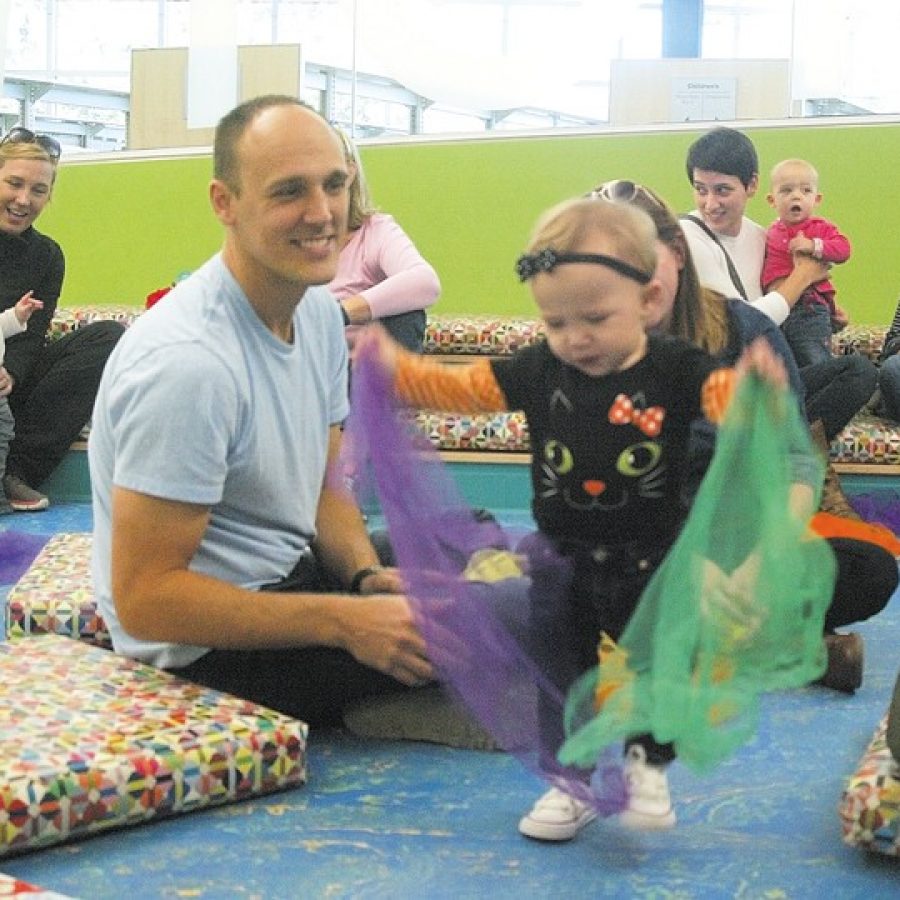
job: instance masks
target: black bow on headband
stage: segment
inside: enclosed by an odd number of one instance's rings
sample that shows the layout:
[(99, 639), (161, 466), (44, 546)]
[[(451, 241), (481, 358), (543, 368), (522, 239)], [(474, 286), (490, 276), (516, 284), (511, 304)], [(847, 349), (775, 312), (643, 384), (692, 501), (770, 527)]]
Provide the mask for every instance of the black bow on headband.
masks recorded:
[(547, 248), (535, 254), (524, 254), (517, 260), (516, 271), (521, 282), (527, 281), (540, 272), (550, 272), (558, 265), (569, 263), (587, 263), (603, 265), (640, 284), (647, 284), (653, 276), (616, 258), (601, 254), (583, 253), (559, 253), (551, 248)]

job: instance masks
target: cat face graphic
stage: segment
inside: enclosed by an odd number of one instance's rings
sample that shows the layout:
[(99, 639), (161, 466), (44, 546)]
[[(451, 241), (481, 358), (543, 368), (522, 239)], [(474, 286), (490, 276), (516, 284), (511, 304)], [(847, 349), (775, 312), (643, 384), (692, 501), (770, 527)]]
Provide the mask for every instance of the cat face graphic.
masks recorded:
[(551, 439), (544, 445), (541, 469), (541, 497), (548, 498), (559, 496), (568, 507), (580, 511), (613, 511), (625, 505), (632, 496), (654, 499), (663, 497), (666, 467), (662, 460), (662, 448), (657, 442), (650, 440), (637, 441), (624, 447), (616, 457), (614, 467), (604, 472), (585, 472), (580, 469), (573, 453), (565, 444)]
[[(643, 397), (619, 395), (608, 414), (609, 422), (615, 426), (604, 438), (606, 453), (600, 454), (610, 460), (602, 472), (596, 470), (598, 454), (582, 452), (578, 453), (558, 439), (548, 439), (542, 446), (540, 496), (546, 499), (558, 497), (569, 507), (578, 511), (615, 511), (635, 497), (657, 499), (665, 496), (666, 468), (661, 444), (654, 439), (659, 433), (665, 413), (658, 408), (644, 409)], [(571, 411), (571, 407), (557, 404), (557, 410)]]

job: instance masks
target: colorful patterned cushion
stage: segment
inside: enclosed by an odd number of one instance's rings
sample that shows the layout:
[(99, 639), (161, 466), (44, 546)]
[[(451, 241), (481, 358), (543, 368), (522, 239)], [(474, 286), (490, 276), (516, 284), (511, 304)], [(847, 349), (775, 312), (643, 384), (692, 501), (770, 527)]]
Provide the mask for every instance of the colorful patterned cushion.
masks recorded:
[(884, 340), (888, 330), (888, 326), (857, 325), (850, 325), (842, 331), (833, 336), (832, 345), (834, 351), (840, 354), (855, 350), (876, 361), (884, 344)]
[(466, 414), (421, 410), (416, 412), (414, 419), (416, 427), (424, 433), (439, 450), (466, 450), (512, 452), (529, 452), (530, 446), (527, 424), (524, 415), (518, 412), (483, 414)]
[(94, 321), (111, 320), (120, 322), (127, 327), (144, 311), (144, 307), (118, 304), (111, 305), (91, 305), (76, 307), (57, 307), (54, 313), (48, 333), (48, 340), (54, 340), (81, 327)]
[[(475, 356), (507, 356), (543, 337), (543, 326), (539, 319), (527, 317), (472, 315), (429, 315), (424, 340), (424, 353), (459, 358)], [(473, 415), (422, 410), (416, 416), (416, 426), (441, 450), (471, 450), (505, 452), (529, 452), (528, 431), (520, 413)], [(900, 463), (900, 431), (894, 423), (866, 412), (858, 414), (831, 446), (831, 457), (834, 462), (872, 465)], [(50, 337), (56, 338), (84, 324), (103, 319), (113, 319), (128, 325), (144, 311), (143, 307), (124, 305), (91, 305), (57, 309), (51, 326)], [(883, 344), (887, 326), (851, 325), (833, 337), (834, 352), (842, 353), (852, 349), (876, 360)]]
[(56, 892), (42, 889), (36, 886), (13, 877), (0, 873), (0, 897), (7, 898), (24, 898), (24, 900), (71, 900), (70, 896), (60, 894)]
[[(474, 450), (513, 453), (530, 453), (530, 443), (527, 422), (520, 412), (505, 412), (486, 414), (468, 414), (422, 410), (414, 414), (414, 424), (441, 451)], [(900, 431), (896, 424), (864, 410), (856, 415), (831, 444), (830, 454), (832, 462), (874, 465), (900, 465)]]
[(856, 415), (831, 444), (830, 457), (833, 462), (846, 463), (887, 465), (900, 463), (900, 429), (897, 424), (866, 411), (862, 411)]
[(844, 843), (893, 856), (900, 856), (900, 764), (892, 757), (885, 740), (887, 721), (886, 714), (881, 721), (857, 769), (850, 779), (844, 791), (840, 806)]
[(0, 855), (9, 855), (75, 839), (112, 828), (141, 823), (300, 785), (306, 780), (306, 724), (244, 700), (183, 681), (166, 672), (56, 634), (0, 644)]
[[(543, 334), (543, 326), (539, 319), (527, 317), (472, 315), (438, 315), (429, 315), (424, 338), (424, 349), (427, 354), (473, 355), (510, 355), (522, 346), (532, 343)], [(127, 326), (146, 310), (141, 306), (123, 304), (97, 304), (72, 307), (58, 307), (55, 312), (49, 333), (51, 340), (90, 322), (110, 319), (121, 322)], [(879, 355), (888, 326), (851, 325), (833, 337), (833, 346), (836, 352), (842, 353), (852, 348), (873, 358)]]
[(97, 608), (90, 573), (91, 533), (60, 533), (50, 539), (24, 574), (8, 593), (6, 615), (6, 633), (9, 638), (18, 638), (34, 634), (53, 633), (81, 639), (102, 647), (111, 647), (109, 634)]
[(498, 316), (445, 316), (435, 315), (428, 318), (424, 339), (424, 353), (429, 354), (470, 355), (511, 355), (521, 347), (534, 342), (543, 332), (542, 325), (538, 319)]

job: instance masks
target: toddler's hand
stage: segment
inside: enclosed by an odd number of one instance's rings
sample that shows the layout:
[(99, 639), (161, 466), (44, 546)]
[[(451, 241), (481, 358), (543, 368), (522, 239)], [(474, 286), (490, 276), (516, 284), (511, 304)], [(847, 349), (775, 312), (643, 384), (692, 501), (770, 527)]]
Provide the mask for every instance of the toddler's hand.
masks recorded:
[(743, 352), (738, 362), (737, 369), (738, 375), (743, 376), (748, 372), (752, 372), (765, 381), (776, 387), (786, 389), (788, 384), (787, 372), (782, 359), (776, 355), (764, 337), (757, 337)]
[(34, 311), (43, 308), (43, 302), (33, 297), (33, 292), (29, 291), (21, 297), (14, 307), (16, 317), (20, 323), (24, 325), (30, 318)]
[(807, 238), (801, 231), (790, 240), (788, 247), (791, 253), (797, 253), (811, 256), (814, 252), (815, 244), (811, 238)]
[(761, 560), (757, 553), (752, 553), (735, 569), (728, 575), (712, 560), (704, 561), (702, 590), (700, 600), (701, 614), (708, 624), (716, 629), (720, 649), (730, 649), (748, 642), (756, 635), (765, 617), (765, 612), (757, 602), (757, 589)]

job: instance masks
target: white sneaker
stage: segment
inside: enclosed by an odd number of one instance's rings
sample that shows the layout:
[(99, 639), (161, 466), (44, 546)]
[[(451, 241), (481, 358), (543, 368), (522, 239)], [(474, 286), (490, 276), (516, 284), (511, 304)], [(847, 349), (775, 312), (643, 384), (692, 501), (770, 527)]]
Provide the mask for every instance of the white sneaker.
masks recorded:
[(632, 744), (627, 750), (623, 768), (629, 795), (628, 804), (619, 817), (622, 824), (629, 828), (640, 830), (663, 830), (673, 828), (677, 820), (672, 806), (665, 768), (648, 764), (645, 750), (640, 744)]
[(554, 786), (539, 798), (530, 812), (521, 819), (518, 826), (520, 833), (528, 837), (545, 841), (566, 841), (572, 839), (587, 825), (596, 818), (597, 814), (595, 810)]

